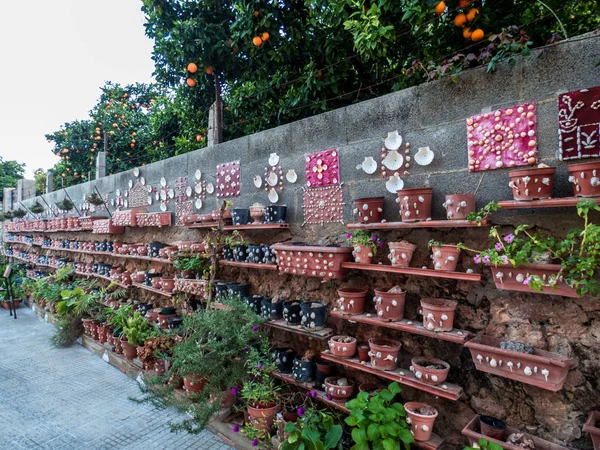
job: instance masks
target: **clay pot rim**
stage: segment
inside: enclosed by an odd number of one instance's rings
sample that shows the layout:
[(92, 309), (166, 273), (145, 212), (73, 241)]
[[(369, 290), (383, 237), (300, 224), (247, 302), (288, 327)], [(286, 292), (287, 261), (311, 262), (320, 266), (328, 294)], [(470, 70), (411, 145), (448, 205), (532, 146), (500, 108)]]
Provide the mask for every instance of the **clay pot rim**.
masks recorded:
[(284, 301), (283, 305), (286, 306), (300, 306), (302, 302), (303, 301), (297, 300), (286, 300), (288, 301)]
[(277, 243), (272, 245), (271, 248), (276, 251), (288, 251), (303, 252), (334, 253), (350, 253), (353, 251), (353, 247), (348, 246), (332, 247), (320, 246), (312, 245), (298, 245)]
[(439, 311), (454, 311), (458, 305), (458, 302), (454, 300), (448, 299), (436, 298), (430, 297), (428, 298), (421, 298), (420, 303), (422, 307)]
[(436, 248), (440, 249), (445, 248), (452, 247), (452, 248), (457, 250), (459, 251), (461, 250), (457, 248), (457, 244), (450, 243), (444, 244), (439, 245), (441, 246), (434, 246), (430, 247), (433, 249)]
[[(338, 376), (331, 376), (325, 378), (324, 383), (327, 385), (331, 385), (331, 387), (343, 388), (346, 387), (352, 387), (356, 386), (354, 380), (352, 380), (346, 377)], [(338, 386), (337, 384), (333, 384), (332, 382), (327, 380), (336, 380), (341, 378), (345, 378), (349, 382), (348, 386)]]
[(279, 409), (279, 405), (275, 402), (269, 402), (274, 404), (275, 405), (270, 407), (264, 408), (260, 408), (252, 406), (249, 403), (247, 406), (248, 410), (257, 411), (268, 411), (270, 412), (274, 410), (278, 410)]
[[(479, 415), (479, 420), (484, 423), (484, 425), (497, 430), (505, 430), (507, 426), (505, 422), (495, 417), (487, 415)], [(487, 419), (491, 419), (495, 421), (499, 422), (499, 424), (490, 423), (486, 423)], [(486, 420), (482, 420), (482, 419), (486, 419)]]
[(457, 193), (453, 194), (446, 194), (445, 197), (447, 199), (450, 197), (467, 197), (475, 199), (476, 197), (476, 195), (475, 194), (465, 193), (461, 194)]
[(420, 193), (431, 194), (433, 190), (433, 188), (429, 187), (424, 187), (420, 188), (405, 188), (398, 190), (397, 189), (397, 194), (400, 195), (400, 193), (411, 194), (416, 194)]
[[(443, 360), (434, 357), (421, 356), (415, 357), (411, 359), (411, 363), (415, 368), (418, 367), (424, 370), (429, 372), (440, 373), (448, 372), (450, 369), (450, 364)], [(426, 362), (443, 365), (446, 367), (443, 369), (434, 369), (426, 368), (424, 363), (428, 363)]]
[[(438, 414), (439, 414), (437, 409), (428, 404), (420, 402), (408, 402), (404, 404), (404, 406), (405, 410), (411, 414), (419, 418), (432, 419), (433, 419), (437, 418)], [(431, 408), (435, 411), (435, 415), (423, 415), (415, 412), (410, 408), (418, 408), (422, 406), (427, 406)]]
[(370, 347), (379, 347), (383, 348), (384, 347), (389, 348), (384, 351), (399, 351), (402, 345), (402, 343), (398, 341), (392, 339), (384, 338), (370, 338), (368, 342)]
[(542, 174), (553, 175), (556, 171), (556, 167), (536, 167), (530, 168), (532, 167), (528, 168), (513, 170), (509, 172), (509, 178), (525, 176), (531, 174), (539, 175)]
[(364, 198), (354, 199), (354, 202), (357, 203), (381, 203), (379, 202), (383, 203), (385, 198), (383, 197), (372, 197), (368, 198)]
[[(306, 301), (301, 301), (300, 305), (301, 309), (304, 309), (304, 304), (307, 309), (312, 310), (320, 309), (329, 307), (328, 306), (328, 304), (322, 301), (314, 300), (316, 301), (308, 300), (304, 300)], [(310, 306), (306, 305), (307, 304), (312, 304), (314, 303), (318, 303), (321, 305), (317, 306)]]
[(598, 160), (578, 163), (568, 165), (567, 167), (570, 173), (571, 172), (586, 170), (600, 169), (600, 157)]
[(353, 345), (351, 344), (357, 343), (357, 339), (351, 336), (345, 335), (335, 335), (330, 338), (330, 340), (335, 342), (338, 343), (342, 343), (337, 340), (334, 339), (339, 338), (349, 338), (353, 339), (353, 341), (345, 344)]
[[(361, 392), (372, 392), (370, 391), (378, 392), (386, 388), (376, 383), (361, 383), (358, 388), (360, 393)], [(371, 389), (366, 389), (370, 387)], [(374, 389), (373, 390), (372, 388), (376, 388)]]
[(346, 287), (344, 288), (338, 288), (337, 291), (340, 296), (341, 296), (343, 292), (344, 295), (366, 295), (368, 292), (368, 290), (359, 288)]
[(377, 296), (382, 295), (405, 295), (407, 291), (403, 290), (401, 292), (389, 293), (389, 290), (393, 288), (394, 286), (386, 288), (384, 288), (378, 289), (380, 288), (375, 288), (374, 291)]
[(393, 242), (388, 242), (388, 247), (391, 248), (412, 248), (413, 250), (417, 248), (417, 246), (407, 241), (395, 241)]

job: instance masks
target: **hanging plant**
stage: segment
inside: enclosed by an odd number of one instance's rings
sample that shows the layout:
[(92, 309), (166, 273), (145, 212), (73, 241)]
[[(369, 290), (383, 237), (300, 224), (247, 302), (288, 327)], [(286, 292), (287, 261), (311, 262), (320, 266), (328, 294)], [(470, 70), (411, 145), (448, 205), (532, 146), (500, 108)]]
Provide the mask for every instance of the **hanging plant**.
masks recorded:
[(86, 196), (86, 201), (91, 204), (95, 206), (99, 206), (104, 205), (104, 201), (101, 197), (101, 196), (96, 193), (93, 193)]
[(24, 217), (28, 214), (27, 213), (25, 210), (21, 209), (16, 209), (18, 210), (13, 211), (12, 215), (16, 218), (20, 218), (19, 219)]
[(1, 214), (1, 220), (3, 221), (10, 220), (13, 218), (13, 214), (11, 211), (7, 211), (7, 212)]
[(74, 207), (74, 206), (73, 202), (66, 198), (64, 200), (56, 203), (56, 205), (60, 210), (65, 211), (71, 211)]
[(36, 203), (28, 209), (34, 214), (39, 214), (43, 212), (44, 212), (45, 208), (38, 202), (36, 200)]

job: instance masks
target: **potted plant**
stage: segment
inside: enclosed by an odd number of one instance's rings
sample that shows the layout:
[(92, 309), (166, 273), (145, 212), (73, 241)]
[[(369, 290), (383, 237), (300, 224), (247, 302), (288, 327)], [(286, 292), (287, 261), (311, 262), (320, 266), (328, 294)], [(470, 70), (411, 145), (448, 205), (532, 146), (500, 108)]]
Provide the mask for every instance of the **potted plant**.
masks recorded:
[(340, 440), (342, 436), (342, 426), (334, 423), (334, 418), (331, 414), (312, 408), (304, 408), (302, 407), (297, 409), (299, 418), (296, 422), (288, 421), (284, 427), (284, 431), (287, 437), (281, 442), (280, 450), (290, 450), (317, 449), (324, 450), (341, 449)]
[(438, 413), (436, 409), (424, 403), (416, 402), (405, 403), (404, 407), (408, 416), (407, 421), (410, 425), (410, 429), (416, 441), (428, 441), (431, 437), (433, 430), (433, 424), (438, 415)]
[(460, 248), (476, 253), (473, 261), (491, 266), (497, 288), (529, 292), (539, 292), (574, 297), (582, 295), (598, 295), (600, 288), (595, 274), (600, 264), (600, 226), (590, 222), (588, 214), (592, 211), (600, 211), (600, 207), (592, 200), (583, 200), (577, 204), (577, 213), (584, 221), (583, 227), (570, 230), (564, 238), (560, 239), (540, 233), (531, 232), (526, 224), (515, 228), (514, 232), (502, 236), (496, 227), (491, 227), (489, 236), (495, 241), (494, 246), (480, 252), (460, 244)]
[(295, 243), (287, 244), (278, 243), (271, 246), (277, 256), (277, 263), (279, 272), (284, 273), (314, 277), (319, 277), (327, 280), (343, 278), (347, 270), (341, 267), (342, 263), (350, 261), (352, 248), (348, 247), (327, 246), (295, 245)]
[(377, 223), (382, 222), (384, 202), (384, 197), (377, 197), (375, 198), (363, 198), (354, 200), (355, 207), (353, 213), (358, 216), (358, 223)]
[(104, 201), (101, 196), (96, 193), (91, 193), (93, 194), (88, 194), (86, 197), (86, 201), (91, 204), (95, 206), (100, 206), (104, 205)]
[(429, 240), (428, 245), (432, 252), (431, 256), (433, 260), (435, 270), (452, 272), (456, 271), (456, 268), (461, 251), (456, 244), (444, 244), (434, 240)]
[(351, 450), (373, 449), (400, 450), (402, 442), (404, 449), (408, 450), (414, 439), (408, 427), (405, 409), (401, 403), (394, 402), (394, 398), (402, 391), (398, 382), (393, 382), (385, 389), (371, 394), (367, 392), (360, 392), (355, 399), (349, 401), (346, 405), (350, 410), (350, 415), (344, 420), (352, 429), (352, 438), (355, 444)]
[(468, 446), (463, 449), (464, 450), (503, 450), (504, 446), (503, 448), (501, 445), (494, 442), (488, 441), (484, 438), (480, 438), (477, 442), (477, 446)]
[(487, 222), (488, 219), (491, 214), (497, 211), (501, 208), (499, 204), (495, 202), (490, 202), (484, 206), (484, 207), (477, 211), (469, 213), (467, 216), (467, 220), (475, 223), (480, 226)]
[(352, 254), (356, 263), (363, 264), (371, 264), (372, 259), (377, 252), (377, 248), (382, 247), (383, 243), (376, 235), (363, 230), (356, 230), (351, 233), (347, 234), (347, 240), (349, 240), (353, 247)]
[(121, 339), (121, 343), (125, 355), (127, 359), (134, 359), (137, 355), (139, 349), (143, 349), (144, 342), (150, 337), (153, 330), (151, 326), (145, 318), (140, 313), (136, 311), (132, 317), (128, 318), (126, 325), (123, 328), (123, 336)]
[(60, 210), (68, 212), (74, 209), (74, 205), (72, 201), (67, 198), (65, 198), (61, 201), (55, 203), (59, 210)]
[(412, 357), (410, 369), (415, 375), (417, 379), (429, 384), (438, 385), (444, 382), (448, 375), (450, 368), (450, 364), (440, 359), (422, 356), (413, 358)]
[(232, 253), (232, 257), (234, 261), (241, 262), (246, 262), (247, 257), (248, 253), (248, 241), (244, 240), (238, 230), (234, 230), (231, 235), (226, 238), (225, 239), (226, 248), (231, 249)]
[(353, 396), (355, 387), (355, 382), (344, 377), (329, 377), (324, 380), (325, 392), (335, 400), (340, 400), (347, 399)]
[(28, 213), (24, 210), (19, 208), (19, 209), (14, 210), (12, 213), (14, 218), (20, 219), (24, 218), (27, 214)]

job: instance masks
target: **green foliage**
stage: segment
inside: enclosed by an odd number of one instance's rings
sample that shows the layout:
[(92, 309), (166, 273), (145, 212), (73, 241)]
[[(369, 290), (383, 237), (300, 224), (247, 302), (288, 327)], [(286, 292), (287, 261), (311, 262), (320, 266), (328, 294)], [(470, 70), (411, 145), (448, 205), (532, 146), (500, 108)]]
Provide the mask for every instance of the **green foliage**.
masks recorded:
[(0, 200), (4, 199), (3, 198), (4, 188), (16, 188), (17, 182), (24, 177), (25, 170), (25, 164), (12, 160), (13, 161), (6, 161), (0, 156)]
[(351, 233), (347, 233), (347, 240), (349, 240), (353, 246), (358, 245), (363, 245), (369, 248), (371, 248), (373, 255), (376, 255), (377, 249), (383, 245), (382, 241), (374, 234), (368, 232), (363, 230), (356, 230)]
[(43, 212), (44, 212), (45, 209), (43, 205), (42, 205), (37, 201), (36, 200), (35, 204), (28, 208), (34, 214), (39, 214)]
[(104, 205), (104, 201), (101, 196), (96, 193), (93, 193), (86, 196), (86, 201), (91, 204), (97, 206), (99, 206)]
[(502, 450), (502, 446), (494, 442), (490, 442), (483, 438), (478, 439), (478, 447), (472, 447), (468, 446), (463, 449), (464, 450), (475, 450), (479, 449), (486, 450)]
[(61, 293), (62, 300), (56, 306), (59, 315), (74, 314), (81, 318), (92, 317), (96, 315), (102, 307), (97, 294), (86, 294), (81, 287), (77, 287), (72, 290), (63, 290)]
[(483, 222), (487, 221), (490, 215), (495, 212), (501, 209), (500, 205), (497, 203), (492, 201), (484, 206), (483, 208), (478, 211), (467, 214), (467, 220), (475, 223), (480, 227), (483, 223)]
[(231, 247), (233, 247), (236, 245), (249, 245), (249, 242), (242, 237), (238, 230), (234, 230), (232, 233), (225, 238), (225, 244)]
[(13, 211), (13, 217), (21, 219), (20, 218), (26, 217), (27, 213), (25, 210), (19, 208)]
[(281, 444), (280, 450), (322, 450), (341, 449), (340, 440), (342, 436), (342, 426), (334, 423), (334, 419), (332, 415), (312, 408), (307, 408), (297, 422), (287, 422), (284, 428), (285, 433), (289, 435), (287, 439)]
[(123, 334), (126, 336), (128, 343), (137, 347), (143, 345), (146, 340), (151, 336), (153, 329), (146, 319), (142, 317), (140, 313), (136, 311), (133, 316), (128, 318), (123, 330)]
[(55, 330), (53, 335), (50, 339), (51, 343), (57, 347), (67, 347), (73, 344), (76, 340), (83, 332), (83, 325), (81, 319), (81, 317), (74, 313), (70, 312), (61, 315), (58, 321), (55, 325)]
[(278, 393), (280, 389), (271, 374), (276, 368), (270, 356), (269, 344), (265, 343), (259, 348), (251, 348), (248, 355), (247, 364), (248, 377), (242, 389), (242, 397), (250, 406), (260, 407), (256, 405), (268, 405), (277, 401)]
[[(34, 177), (36, 189), (36, 195), (41, 195), (46, 193), (47, 181), (47, 172), (40, 168), (34, 171)], [(36, 213), (33, 210), (31, 211)]]
[(126, 305), (122, 305), (117, 309), (113, 315), (109, 315), (107, 319), (107, 324), (114, 328), (114, 331), (118, 332), (121, 335), (124, 329), (127, 324), (128, 319), (133, 316), (133, 304), (128, 304)]
[(61, 201), (57, 202), (56, 201), (56, 205), (60, 210), (65, 211), (70, 211), (74, 209), (74, 205), (72, 201), (67, 198), (66, 198)]
[(210, 268), (210, 262), (204, 253), (195, 253), (181, 252), (177, 254), (174, 265), (174, 268), (178, 270), (189, 271), (202, 275), (206, 275)]
[(351, 450), (400, 450), (400, 441), (404, 444), (405, 449), (409, 450), (410, 444), (414, 439), (406, 423), (404, 406), (400, 403), (395, 403), (394, 398), (402, 391), (398, 382), (393, 382), (385, 389), (374, 394), (369, 399), (369, 392), (360, 392), (357, 397), (347, 403), (347, 407), (351, 410), (350, 415), (344, 420), (352, 429), (352, 438), (355, 444)]

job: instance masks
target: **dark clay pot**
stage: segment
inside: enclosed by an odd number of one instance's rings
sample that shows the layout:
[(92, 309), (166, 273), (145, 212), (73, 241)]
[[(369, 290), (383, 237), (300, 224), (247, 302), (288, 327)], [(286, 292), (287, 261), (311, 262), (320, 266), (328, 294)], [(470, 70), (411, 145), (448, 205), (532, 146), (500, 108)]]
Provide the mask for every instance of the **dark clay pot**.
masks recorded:
[(219, 282), (215, 284), (215, 289), (216, 297), (218, 298), (222, 297), (227, 296), (228, 292), (228, 284), (224, 282)]
[(308, 382), (313, 379), (314, 367), (314, 363), (311, 361), (305, 361), (295, 358), (293, 364), (293, 376), (296, 381), (304, 382)]
[(284, 302), (283, 307), (283, 315), (284, 319), (287, 324), (300, 324), (302, 319), (301, 312), (301, 305), (300, 301), (293, 300), (291, 301)]
[(223, 257), (224, 259), (229, 261), (233, 261), (234, 259), (233, 249), (228, 245), (226, 245), (223, 249)]
[(275, 363), (278, 371), (281, 373), (288, 373), (292, 372), (293, 365), (295, 358), (295, 354), (294, 350), (290, 349), (283, 349), (275, 349), (272, 354)]
[(264, 250), (262, 245), (249, 245), (247, 248), (247, 257), (246, 261), (250, 263), (261, 263), (263, 262), (264, 254)]
[(240, 262), (245, 262), (247, 261), (248, 253), (248, 247), (244, 245), (239, 244), (234, 246), (233, 254), (234, 258), (235, 261)]
[(266, 223), (282, 223), (286, 221), (287, 211), (287, 206), (281, 205), (270, 205), (265, 207), (264, 212), (264, 219)]
[(262, 262), (266, 264), (276, 264), (276, 256), (274, 252), (270, 247), (269, 245), (264, 245), (262, 246), (263, 250), (263, 260)]
[(318, 329), (323, 328), (326, 323), (328, 316), (328, 308), (326, 303), (317, 301), (306, 301), (301, 303), (302, 317), (302, 324), (305, 328), (312, 329)]
[(245, 298), (246, 302), (251, 309), (258, 315), (261, 315), (261, 311), (262, 303), (264, 296), (259, 294), (254, 294), (256, 295), (250, 296)]
[(314, 389), (321, 390), (325, 390), (325, 380), (329, 375), (316, 371), (315, 374), (315, 378)]
[(183, 322), (183, 318), (179, 317), (172, 317), (168, 318), (168, 328), (171, 329), (175, 329), (179, 327), (180, 327)]
[(232, 209), (232, 215), (233, 225), (247, 225), (250, 220), (250, 210), (245, 208), (238, 208), (240, 209), (235, 208), (237, 209)]
[(137, 307), (137, 309), (140, 313), (141, 315), (145, 316), (147, 312), (151, 310), (152, 308), (152, 304), (146, 303), (139, 303)]
[(480, 423), (480, 430), (483, 435), (500, 441), (504, 441), (504, 436), (506, 428), (506, 424), (502, 421), (496, 418), (489, 416), (482, 415), (479, 419)]
[(275, 303), (272, 302), (272, 298), (263, 298), (261, 303), (261, 316), (266, 319), (276, 320), (282, 318), (283, 308), (283, 299), (281, 299)]
[(155, 241), (148, 244), (148, 255), (149, 257), (160, 258), (160, 253), (159, 255), (160, 249), (161, 249), (167, 246), (166, 244), (159, 242)]
[(228, 284), (228, 294), (231, 296), (238, 296), (243, 299), (243, 298), (247, 298), (249, 294), (248, 293), (249, 287), (247, 284), (231, 283), (232, 284)]

